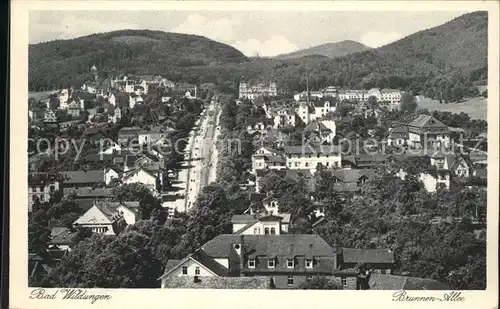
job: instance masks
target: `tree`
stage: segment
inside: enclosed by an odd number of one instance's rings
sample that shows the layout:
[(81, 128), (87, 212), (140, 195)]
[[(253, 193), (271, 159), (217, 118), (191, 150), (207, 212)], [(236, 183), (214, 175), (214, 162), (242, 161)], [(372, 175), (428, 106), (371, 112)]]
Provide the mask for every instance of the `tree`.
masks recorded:
[(219, 185), (210, 185), (203, 188), (202, 192), (198, 197), (190, 211), (186, 234), (182, 240), (186, 247), (188, 252), (198, 248), (209, 240), (221, 234), (231, 233), (231, 219), (233, 212), (230, 205), (223, 188)]
[(53, 97), (51, 98), (50, 98), (49, 102), (49, 106), (51, 110), (57, 110), (60, 106), (60, 101), (57, 97)]
[(30, 253), (41, 253), (45, 251), (48, 246), (48, 242), (50, 241), (51, 231), (49, 227), (49, 217), (46, 210), (40, 207), (35, 207), (38, 208), (29, 218), (28, 223), (28, 249)]
[(128, 231), (116, 237), (105, 235), (95, 234), (79, 243), (65, 256), (54, 270), (48, 276), (48, 285), (52, 287), (117, 288), (152, 288), (157, 287), (157, 280), (163, 271), (162, 263), (154, 258), (149, 237), (136, 231)]
[(418, 105), (415, 100), (415, 98), (412, 93), (406, 92), (402, 94), (401, 101), (401, 110), (403, 111), (407, 111), (411, 113), (413, 113), (416, 109)]
[(368, 107), (374, 109), (372, 108), (377, 108), (378, 106), (378, 102), (376, 97), (374, 96), (370, 96), (367, 101), (367, 105)]
[(322, 276), (314, 276), (312, 279), (304, 281), (299, 285), (299, 289), (303, 289), (307, 290), (311, 289), (328, 290), (342, 290), (343, 288), (341, 283), (336, 280), (327, 278), (328, 277)]
[(161, 208), (161, 201), (155, 197), (147, 187), (141, 184), (137, 183), (127, 184), (114, 188), (113, 191), (114, 200), (119, 201), (139, 201), (139, 211), (141, 219), (149, 219), (153, 210)]

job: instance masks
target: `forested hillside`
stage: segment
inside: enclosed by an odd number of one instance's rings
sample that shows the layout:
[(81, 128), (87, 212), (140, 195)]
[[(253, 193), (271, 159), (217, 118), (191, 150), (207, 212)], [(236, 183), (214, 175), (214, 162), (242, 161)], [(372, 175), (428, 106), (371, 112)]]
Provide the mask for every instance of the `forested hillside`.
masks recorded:
[(282, 60), (299, 58), (305, 56), (318, 55), (327, 57), (332, 58), (341, 57), (353, 53), (365, 51), (371, 48), (359, 42), (348, 40), (339, 42), (333, 43), (328, 43), (320, 45), (286, 54), (284, 54), (274, 57), (274, 59)]
[(266, 58), (253, 58), (249, 59), (232, 47), (197, 36), (148, 31), (122, 31), (96, 35), (65, 41), (57, 41), (30, 46), (30, 90), (53, 89), (60, 85), (71, 85), (95, 62), (103, 72), (118, 72), (160, 74), (172, 79), (192, 82), (215, 82), (224, 90), (236, 92), (241, 78), (250, 81), (276, 81), (279, 91), (290, 93), (305, 90), (307, 71), (311, 89), (333, 85), (357, 88), (386, 87), (407, 90), (446, 102), (460, 101), (464, 97), (477, 95), (476, 83), (486, 83), (487, 73), (487, 12), (475, 12), (460, 16), (440, 26), (419, 32), (380, 48), (332, 59), (321, 56), (310, 56), (286, 60)]
[(90, 67), (95, 64), (103, 75), (119, 73), (154, 74), (164, 75), (169, 74), (171, 79), (184, 79), (190, 66), (207, 66), (216, 64), (247, 61), (246, 57), (239, 51), (227, 45), (216, 42), (200, 36), (145, 30), (124, 30), (100, 34), (96, 34), (69, 40), (60, 40), (31, 45), (29, 47), (29, 89), (36, 91), (61, 88), (71, 85), (81, 84), (84, 80), (84, 75), (89, 72)]

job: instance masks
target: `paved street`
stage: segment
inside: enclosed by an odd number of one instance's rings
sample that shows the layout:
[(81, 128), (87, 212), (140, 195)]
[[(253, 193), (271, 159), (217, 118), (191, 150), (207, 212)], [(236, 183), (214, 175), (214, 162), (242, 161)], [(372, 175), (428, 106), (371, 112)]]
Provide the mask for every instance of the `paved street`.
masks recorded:
[(177, 198), (173, 201), (164, 203), (163, 206), (174, 208), (181, 212), (188, 211), (192, 206), (204, 186), (215, 180), (217, 158), (215, 141), (218, 135), (217, 127), (219, 119), (219, 108), (215, 106), (215, 102), (212, 102), (201, 117), (198, 124), (190, 134), (190, 136), (185, 154), (186, 161), (183, 162), (184, 167), (179, 173), (179, 177), (173, 184), (176, 190)]

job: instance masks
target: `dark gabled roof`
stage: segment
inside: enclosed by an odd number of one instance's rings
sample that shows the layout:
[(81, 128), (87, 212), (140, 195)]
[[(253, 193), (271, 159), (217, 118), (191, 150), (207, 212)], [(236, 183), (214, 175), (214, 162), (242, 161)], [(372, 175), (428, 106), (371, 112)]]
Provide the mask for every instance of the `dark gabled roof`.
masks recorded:
[(404, 136), (408, 135), (409, 131), (407, 126), (398, 126), (389, 131), (389, 136)]
[(357, 182), (360, 178), (365, 177), (369, 180), (372, 180), (374, 175), (374, 170), (372, 169), (348, 169), (346, 170), (334, 170), (333, 173), (336, 178), (340, 181), (346, 183), (353, 183)]
[(426, 127), (437, 127), (441, 128), (444, 127), (448, 128), (444, 124), (433, 117), (428, 115), (420, 115), (409, 124), (410, 126), (422, 128)]
[(344, 248), (342, 251), (344, 263), (394, 263), (394, 252), (388, 249), (358, 249)]
[(40, 173), (36, 172), (38, 173), (32, 173), (28, 174), (28, 184), (33, 185), (45, 185), (45, 184), (60, 180), (61, 177), (62, 176), (54, 173)]
[(67, 184), (91, 183), (101, 183), (105, 182), (104, 177), (104, 170), (90, 170), (88, 171), (71, 171), (61, 172), (64, 178), (64, 183)]
[(257, 219), (256, 218), (255, 216), (247, 214), (242, 214), (244, 215), (233, 215), (231, 221), (231, 223), (236, 224), (246, 224), (250, 222), (252, 222)]
[(73, 232), (67, 228), (63, 227), (52, 227), (51, 232), (51, 240), (49, 241), (49, 245), (71, 245), (75, 243), (75, 240), (76, 232)]
[[(244, 235), (243, 238), (245, 244), (244, 248), (246, 252), (256, 256), (303, 256), (307, 255), (319, 257), (320, 256), (332, 257), (336, 256), (336, 250), (329, 245), (325, 240), (318, 235), (294, 234), (283, 234), (279, 235)], [(228, 234), (222, 234), (211, 240), (201, 247), (203, 251), (212, 257), (228, 257), (232, 249), (232, 244), (240, 243), (242, 235)]]

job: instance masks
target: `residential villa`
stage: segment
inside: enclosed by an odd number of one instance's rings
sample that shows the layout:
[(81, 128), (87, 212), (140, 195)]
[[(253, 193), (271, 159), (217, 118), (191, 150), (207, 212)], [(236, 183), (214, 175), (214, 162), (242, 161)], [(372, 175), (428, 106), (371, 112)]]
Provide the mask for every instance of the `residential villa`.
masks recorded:
[(135, 223), (138, 217), (139, 202), (115, 202), (101, 201), (96, 203), (72, 224), (77, 228), (90, 228), (95, 233), (99, 233), (109, 235), (116, 235), (123, 231), (127, 225), (131, 225)]

